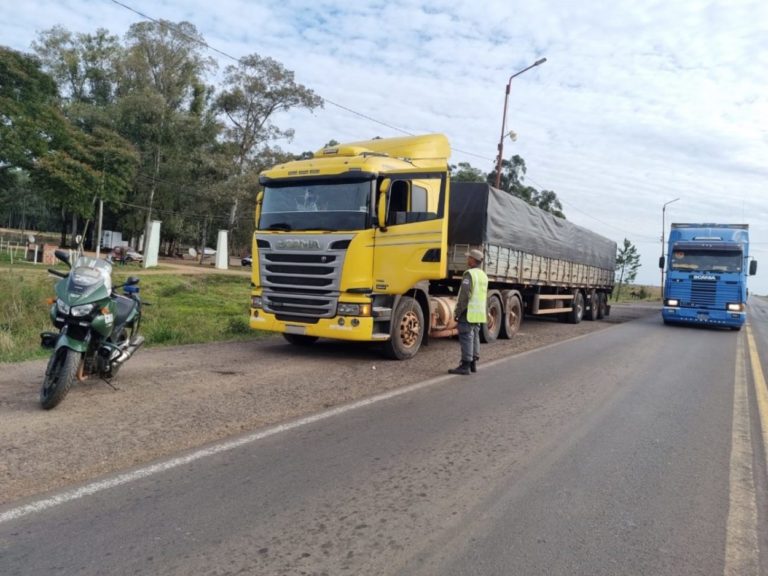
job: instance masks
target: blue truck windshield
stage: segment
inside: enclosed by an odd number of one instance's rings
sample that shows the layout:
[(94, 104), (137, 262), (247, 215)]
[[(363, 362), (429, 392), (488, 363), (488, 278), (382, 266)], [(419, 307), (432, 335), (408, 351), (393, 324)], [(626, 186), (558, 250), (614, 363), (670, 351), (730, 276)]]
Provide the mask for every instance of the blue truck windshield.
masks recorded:
[(676, 250), (673, 251), (670, 262), (672, 270), (686, 271), (731, 272), (741, 272), (743, 260), (742, 252), (738, 251), (706, 250)]
[(341, 182), (325, 181), (276, 186), (265, 186), (258, 229), (263, 230), (359, 230), (368, 227), (370, 220), (373, 181), (345, 181)]

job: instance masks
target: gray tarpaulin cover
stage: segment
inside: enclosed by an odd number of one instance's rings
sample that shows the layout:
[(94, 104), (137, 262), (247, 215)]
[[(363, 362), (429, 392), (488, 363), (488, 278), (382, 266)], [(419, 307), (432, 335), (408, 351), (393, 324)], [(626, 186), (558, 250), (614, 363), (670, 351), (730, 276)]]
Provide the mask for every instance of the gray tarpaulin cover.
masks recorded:
[(565, 260), (611, 270), (615, 268), (616, 248), (615, 242), (530, 205), (524, 201), (484, 183), (472, 183), (452, 182), (450, 186), (449, 244), (493, 244), (539, 256)]

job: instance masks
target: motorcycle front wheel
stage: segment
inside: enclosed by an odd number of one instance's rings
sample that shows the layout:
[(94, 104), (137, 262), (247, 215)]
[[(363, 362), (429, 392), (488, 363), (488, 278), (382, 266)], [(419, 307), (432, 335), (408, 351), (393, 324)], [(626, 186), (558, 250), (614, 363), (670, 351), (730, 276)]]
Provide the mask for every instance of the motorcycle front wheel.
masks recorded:
[(64, 399), (76, 377), (82, 354), (62, 346), (54, 352), (49, 360), (44, 379), (40, 392), (40, 402), (42, 407), (47, 410), (54, 408)]

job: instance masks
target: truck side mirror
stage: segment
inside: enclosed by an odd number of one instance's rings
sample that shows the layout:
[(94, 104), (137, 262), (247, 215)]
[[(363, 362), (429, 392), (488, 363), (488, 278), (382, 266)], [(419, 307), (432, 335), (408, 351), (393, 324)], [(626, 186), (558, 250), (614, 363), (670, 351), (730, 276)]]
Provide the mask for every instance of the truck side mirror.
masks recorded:
[(753, 259), (750, 263), (749, 270), (749, 275), (755, 275), (757, 271), (757, 261)]
[(662, 269), (665, 267), (665, 257), (663, 256), (662, 255), (659, 259), (659, 268)]
[(391, 184), (391, 180), (387, 178), (388, 179), (383, 179), (379, 187), (379, 194), (377, 206), (377, 225), (381, 231), (386, 231), (387, 229), (386, 223), (387, 219), (389, 199), (389, 189)]

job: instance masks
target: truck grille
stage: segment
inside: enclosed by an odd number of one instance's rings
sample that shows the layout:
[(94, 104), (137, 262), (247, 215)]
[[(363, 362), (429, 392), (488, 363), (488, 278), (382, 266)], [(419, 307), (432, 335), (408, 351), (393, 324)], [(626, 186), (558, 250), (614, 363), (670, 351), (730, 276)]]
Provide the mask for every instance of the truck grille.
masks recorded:
[(713, 307), (716, 305), (717, 295), (717, 285), (715, 282), (703, 281), (697, 281), (693, 280), (691, 284), (691, 302), (694, 306), (707, 307)]
[(739, 282), (734, 281), (717, 282), (711, 281), (693, 280), (689, 282), (682, 280), (675, 280), (671, 282), (667, 297), (679, 300), (682, 306), (716, 309), (724, 309), (728, 303), (741, 302)]
[[(259, 244), (259, 259), (263, 304), (265, 311), (273, 313), (282, 321), (316, 323), (319, 318), (329, 318), (335, 316), (339, 296), (341, 272), (348, 242), (340, 243), (339, 240), (350, 240), (351, 236), (324, 235), (315, 237), (309, 236), (294, 237), (303, 240), (318, 240), (319, 248), (311, 251), (273, 249), (269, 237), (257, 237)], [(290, 237), (279, 235), (282, 240)]]

